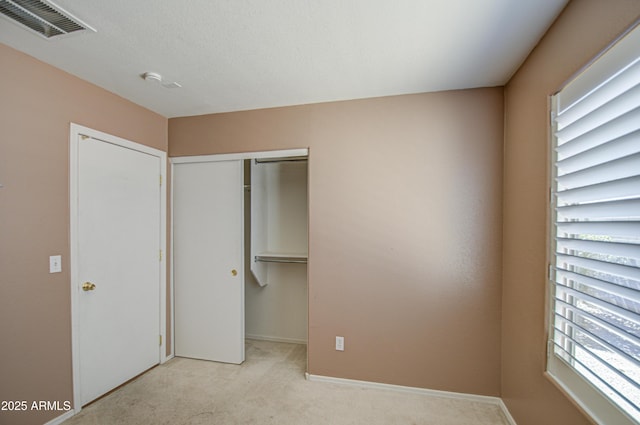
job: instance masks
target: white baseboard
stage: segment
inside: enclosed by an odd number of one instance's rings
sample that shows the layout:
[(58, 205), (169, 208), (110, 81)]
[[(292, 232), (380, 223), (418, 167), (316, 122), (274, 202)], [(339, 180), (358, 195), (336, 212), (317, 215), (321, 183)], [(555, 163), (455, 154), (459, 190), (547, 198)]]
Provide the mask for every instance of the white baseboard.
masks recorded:
[(499, 407), (510, 425), (517, 425), (507, 408), (502, 399), (498, 397), (477, 395), (464, 393), (460, 393), (437, 390), (380, 383), (322, 376), (305, 373), (306, 379), (310, 381), (333, 383), (356, 386), (365, 388), (380, 389), (417, 394), (436, 397), (458, 399), (495, 405)]
[(508, 409), (506, 405), (502, 399), (500, 399), (500, 405), (502, 412), (510, 425), (517, 425), (514, 418), (513, 418)]
[(75, 411), (74, 410), (70, 410), (59, 416), (45, 423), (44, 425), (58, 425), (75, 415)]
[(276, 342), (288, 343), (301, 344), (306, 345), (307, 341), (302, 339), (288, 338), (277, 337), (271, 336), (256, 335), (252, 334), (246, 334), (245, 337), (246, 339), (257, 340)]

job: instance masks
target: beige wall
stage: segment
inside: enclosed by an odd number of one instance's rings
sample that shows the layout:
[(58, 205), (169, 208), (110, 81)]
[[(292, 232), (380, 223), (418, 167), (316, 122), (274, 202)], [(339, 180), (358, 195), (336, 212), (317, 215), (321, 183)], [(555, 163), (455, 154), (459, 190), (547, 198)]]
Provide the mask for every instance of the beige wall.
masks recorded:
[[(163, 150), (167, 150), (167, 119), (5, 46), (0, 43), (0, 61), (2, 68), (0, 83), (0, 185), (0, 194), (0, 400), (40, 400), (59, 401), (72, 400), (69, 265), (69, 123), (73, 122)], [(62, 412), (34, 412), (14, 414), (0, 412), (0, 424), (42, 424)], [(48, 256), (61, 253), (63, 273), (48, 274)]]
[(502, 395), (507, 405), (519, 425), (557, 424), (572, 425), (591, 423), (543, 376), (545, 356), (545, 307), (547, 214), (548, 136), (548, 97), (560, 88), (562, 84), (610, 43), (640, 15), (640, 2), (636, 0), (574, 0), (568, 6), (524, 64), (508, 84), (505, 91), (506, 105), (504, 196), (503, 314)]
[[(309, 267), (309, 373), (321, 375), (487, 395), (500, 395), (501, 241), (503, 94), (501, 87), (393, 97), (170, 119), (169, 124), (170, 156), (223, 153), (309, 147), (310, 258)], [(345, 336), (345, 352), (337, 352), (334, 348), (336, 335)]]

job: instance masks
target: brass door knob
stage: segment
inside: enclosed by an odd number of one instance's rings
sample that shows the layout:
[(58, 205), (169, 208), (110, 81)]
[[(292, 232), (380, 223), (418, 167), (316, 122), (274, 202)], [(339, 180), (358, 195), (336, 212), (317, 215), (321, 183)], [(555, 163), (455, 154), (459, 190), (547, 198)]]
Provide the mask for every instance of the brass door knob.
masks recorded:
[(91, 291), (95, 289), (96, 285), (93, 283), (89, 282), (85, 282), (84, 284), (83, 282), (82, 289), (85, 291)]
[(237, 274), (237, 270), (233, 269), (231, 271), (232, 276), (236, 276)]

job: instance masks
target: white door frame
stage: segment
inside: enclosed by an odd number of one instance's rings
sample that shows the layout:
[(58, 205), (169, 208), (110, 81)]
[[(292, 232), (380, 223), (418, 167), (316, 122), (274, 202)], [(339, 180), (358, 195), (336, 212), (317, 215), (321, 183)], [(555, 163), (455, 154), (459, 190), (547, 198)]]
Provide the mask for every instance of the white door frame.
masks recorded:
[[(79, 413), (81, 409), (79, 349), (79, 286), (78, 247), (79, 243), (78, 234), (78, 215), (79, 177), (78, 173), (79, 161), (79, 149), (78, 142), (81, 136), (86, 136), (126, 148), (134, 150), (158, 157), (161, 163), (160, 178), (164, 188), (166, 180), (166, 173), (167, 153), (156, 149), (72, 123), (70, 129), (70, 261), (72, 353), (73, 393), (73, 414)], [(159, 293), (160, 306), (159, 327), (163, 342), (159, 346), (159, 360), (161, 364), (168, 360), (165, 343), (166, 339), (166, 255), (162, 255), (160, 262), (160, 278)], [(160, 193), (160, 245), (165, 248), (161, 251), (166, 252), (166, 219), (167, 201), (166, 190), (162, 189)]]
[[(211, 162), (235, 160), (258, 159), (287, 157), (298, 156), (308, 156), (309, 152), (308, 148), (294, 149), (238, 153), (205, 155), (174, 157), (170, 158), (170, 163), (172, 180), (171, 189), (171, 204), (173, 209), (173, 201), (174, 197), (173, 188), (174, 164)], [(170, 357), (172, 358), (175, 354), (175, 325), (174, 302), (174, 280), (173, 265), (174, 261), (173, 254), (173, 249), (171, 249), (171, 253), (170, 264), (171, 262), (170, 291), (171, 296), (170, 303), (170, 316), (171, 336)], [(174, 225), (172, 212), (171, 217), (170, 243), (173, 248), (173, 233)], [(242, 252), (244, 252), (244, 240), (243, 245)], [(242, 285), (245, 285), (243, 280)]]

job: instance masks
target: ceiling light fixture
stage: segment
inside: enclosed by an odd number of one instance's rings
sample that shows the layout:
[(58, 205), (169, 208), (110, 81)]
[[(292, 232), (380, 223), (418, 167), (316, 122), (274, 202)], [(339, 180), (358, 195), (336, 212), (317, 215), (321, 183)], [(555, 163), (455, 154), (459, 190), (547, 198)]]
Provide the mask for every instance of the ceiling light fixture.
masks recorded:
[(162, 77), (160, 74), (153, 72), (144, 72), (146, 73), (142, 74), (142, 78), (146, 81), (156, 82), (161, 83), (162, 81)]
[(164, 83), (161, 74), (154, 72), (146, 72), (140, 75), (145, 81), (159, 83), (165, 88), (178, 88), (183, 87), (179, 83), (175, 82)]

